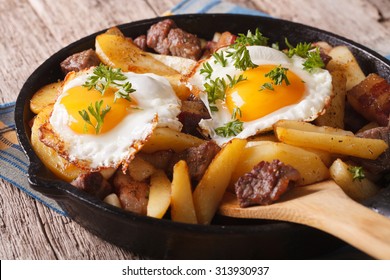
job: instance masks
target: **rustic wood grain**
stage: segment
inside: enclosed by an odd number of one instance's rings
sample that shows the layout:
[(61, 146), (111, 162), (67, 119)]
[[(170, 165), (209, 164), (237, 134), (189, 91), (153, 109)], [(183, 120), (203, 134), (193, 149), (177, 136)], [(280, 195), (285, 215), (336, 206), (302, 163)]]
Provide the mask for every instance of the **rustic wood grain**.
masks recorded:
[[(59, 0), (55, 1), (43, 0), (1, 0), (0, 8), (0, 103), (14, 101), (25, 80), (45, 59), (68, 44), (89, 34), (117, 24), (158, 16), (181, 1), (179, 0), (159, 0), (137, 1), (119, 0), (114, 1), (96, 0), (91, 1), (73, 0)], [(0, 259), (138, 259), (139, 257), (130, 252), (106, 242), (91, 234), (71, 220), (54, 212), (8, 183), (0, 179)], [(258, 9), (276, 17), (312, 25), (349, 38), (385, 54), (390, 54), (390, 4), (388, 0), (341, 0), (321, 1), (299, 0), (294, 1), (282, 0), (229, 0), (247, 8)]]

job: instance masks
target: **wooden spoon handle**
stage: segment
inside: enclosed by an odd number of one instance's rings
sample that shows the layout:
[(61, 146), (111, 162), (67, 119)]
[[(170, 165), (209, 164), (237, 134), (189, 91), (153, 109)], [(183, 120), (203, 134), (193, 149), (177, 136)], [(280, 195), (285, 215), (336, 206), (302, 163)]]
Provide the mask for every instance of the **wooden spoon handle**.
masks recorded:
[(343, 240), (364, 252), (378, 259), (390, 259), (390, 219), (379, 214), (346, 197), (338, 196), (332, 201), (330, 206), (326, 200), (316, 205), (317, 209), (314, 217), (309, 217), (305, 224), (322, 230), (331, 234)]

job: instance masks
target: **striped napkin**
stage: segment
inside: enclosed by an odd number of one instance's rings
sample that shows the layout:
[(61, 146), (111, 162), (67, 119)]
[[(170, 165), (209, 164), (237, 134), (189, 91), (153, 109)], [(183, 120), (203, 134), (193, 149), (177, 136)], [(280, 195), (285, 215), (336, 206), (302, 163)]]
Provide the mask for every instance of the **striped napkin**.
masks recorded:
[[(0, 171), (0, 178), (11, 183), (13, 185), (36, 199), (55, 211), (61, 214), (66, 215), (55, 201), (43, 196), (35, 191), (28, 185), (27, 176), (28, 161), (21, 148), (18, 144), (15, 132), (14, 113), (15, 102), (0, 105), (0, 162), (1, 166)], [(196, 13), (225, 13), (248, 14), (252, 15), (269, 16), (264, 13), (256, 10), (247, 9), (228, 2), (217, 0), (183, 0), (178, 4), (164, 14), (165, 15)], [(390, 59), (390, 55), (387, 57)]]

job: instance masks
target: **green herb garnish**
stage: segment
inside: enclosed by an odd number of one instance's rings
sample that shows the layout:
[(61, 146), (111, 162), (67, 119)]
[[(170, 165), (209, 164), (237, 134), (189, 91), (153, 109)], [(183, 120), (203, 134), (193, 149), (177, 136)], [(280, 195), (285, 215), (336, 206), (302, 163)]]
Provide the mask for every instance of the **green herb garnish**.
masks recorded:
[(93, 88), (97, 89), (103, 96), (107, 89), (114, 86), (117, 90), (115, 93), (115, 97), (114, 102), (119, 98), (123, 98), (129, 101), (131, 101), (130, 95), (128, 95), (136, 90), (132, 88), (132, 83), (128, 83), (122, 84), (117, 82), (122, 81), (128, 79), (126, 77), (119, 68), (114, 69), (111, 67), (101, 64), (93, 69), (93, 74), (87, 80), (83, 85), (84, 87), (88, 87), (89, 90)]
[(229, 87), (231, 88), (233, 87), (238, 83), (247, 79), (248, 78), (245, 78), (242, 74), (238, 76), (238, 79), (235, 75), (233, 78), (229, 75), (227, 73), (227, 77), (229, 81)]
[(208, 62), (204, 62), (206, 63), (203, 63), (203, 67), (204, 68), (200, 69), (200, 74), (206, 74), (206, 79), (210, 79), (211, 77), (211, 73), (212, 75), (213, 70), (211, 66)]
[(241, 46), (246, 46), (250, 45), (251, 46), (255, 45), (266, 46), (268, 45), (268, 38), (264, 36), (263, 35), (259, 30), (257, 27), (255, 31), (254, 35), (249, 29), (246, 35), (244, 34), (238, 34), (238, 36), (235, 41), (235, 44), (237, 44)]
[(219, 63), (223, 66), (221, 67), (226, 67), (227, 63), (226, 57), (225, 59), (224, 56), (223, 51), (218, 53), (218, 52), (213, 53), (213, 57), (215, 58), (215, 64), (218, 63)]
[(260, 88), (259, 90), (261, 91), (266, 89), (274, 91), (274, 88), (272, 83), (264, 83)]
[(274, 85), (281, 85), (283, 82), (284, 81), (286, 85), (290, 85), (290, 83), (287, 77), (287, 74), (288, 68), (281, 67), (281, 65), (279, 65), (271, 70), (271, 71), (265, 74), (265, 77), (269, 77), (272, 81)]
[(306, 58), (310, 50), (314, 48), (311, 43), (305, 43), (307, 42), (301, 43), (301, 42), (296, 45), (298, 46), (295, 47), (289, 43), (287, 38), (285, 38), (285, 42), (288, 48), (287, 55), (291, 58), (294, 54), (299, 56), (303, 58)]
[(217, 135), (224, 137), (236, 136), (237, 135), (243, 130), (243, 122), (242, 122), (239, 120), (235, 120), (225, 124), (224, 126), (216, 128), (215, 131)]
[[(95, 107), (92, 106), (92, 102), (88, 107), (88, 113), (84, 108), (82, 111), (78, 111), (81, 116), (86, 123), (94, 127), (95, 129), (95, 133), (98, 134), (100, 133), (106, 114), (110, 111), (111, 107), (108, 105), (104, 108), (101, 111), (101, 108), (103, 104), (103, 100), (101, 100), (95, 102)], [(91, 114), (96, 120), (96, 125), (93, 125), (90, 118), (89, 114)]]
[(347, 170), (353, 174), (353, 180), (358, 180), (360, 181), (365, 178), (365, 176), (364, 172), (363, 167), (355, 166), (350, 166)]
[(211, 104), (215, 104), (217, 100), (224, 100), (225, 98), (225, 92), (227, 88), (227, 85), (225, 80), (218, 77), (214, 80), (210, 80), (210, 82), (204, 84), (205, 90), (206, 94), (207, 93), (211, 111), (218, 111), (217, 107)]
[(232, 57), (233, 61), (234, 59), (234, 64), (235, 68), (244, 71), (248, 68), (254, 68), (258, 66), (251, 61), (250, 55), (245, 45), (241, 45), (243, 46), (234, 47), (228, 50), (227, 51), (227, 57)]
[(305, 70), (309, 72), (313, 71), (313, 69), (318, 68), (323, 68), (325, 65), (320, 55), (319, 47), (315, 49), (317, 50), (311, 51), (307, 54), (307, 58), (305, 62), (303, 63), (304, 69)]

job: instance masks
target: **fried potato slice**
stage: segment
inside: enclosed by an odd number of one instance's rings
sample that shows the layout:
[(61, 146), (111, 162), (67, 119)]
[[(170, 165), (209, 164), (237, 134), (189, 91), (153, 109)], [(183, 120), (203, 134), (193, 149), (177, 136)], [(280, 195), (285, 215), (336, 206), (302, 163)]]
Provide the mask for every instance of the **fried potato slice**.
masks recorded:
[(171, 188), (171, 219), (174, 221), (179, 222), (196, 224), (197, 222), (196, 212), (195, 212), (190, 179), (188, 171), (188, 167), (185, 161), (182, 160), (175, 164), (173, 171), (173, 176)]
[(379, 188), (372, 182), (366, 178), (360, 179), (362, 180), (357, 179), (353, 180), (353, 174), (349, 170), (351, 167), (340, 159), (336, 159), (333, 163), (330, 168), (330, 173), (331, 177), (343, 190), (348, 196), (357, 201), (361, 201), (374, 195), (379, 191)]
[(326, 127), (318, 127), (308, 123), (283, 120), (278, 122), (274, 126), (274, 131), (279, 141), (296, 146), (312, 148), (327, 151), (331, 153), (347, 155), (370, 159), (375, 159), (389, 147), (384, 140), (378, 139), (361, 138), (350, 135), (344, 130)]
[(193, 194), (194, 204), (197, 217), (200, 224), (209, 224), (214, 216), (229, 184), (232, 173), (236, 167), (242, 152), (247, 142), (246, 140), (240, 139), (234, 139), (223, 147), (210, 164), (201, 180), (198, 184)]
[(131, 39), (120, 35), (111, 30), (96, 37), (95, 46), (96, 52), (100, 60), (107, 65), (117, 68), (121, 68), (125, 72), (129, 71), (137, 73), (153, 73), (162, 76), (176, 75), (179, 72), (168, 66), (156, 59), (148, 53), (143, 51), (133, 43)]
[(79, 168), (67, 161), (63, 158), (53, 149), (47, 146), (40, 141), (40, 128), (48, 119), (50, 115), (53, 108), (53, 103), (45, 108), (35, 117), (31, 131), (31, 142), (35, 152), (40, 159), (48, 169), (52, 172), (59, 178), (65, 181), (70, 182), (79, 176), (83, 171), (83, 170)]
[(112, 194), (107, 195), (104, 199), (103, 201), (108, 204), (112, 205), (119, 208), (122, 208), (121, 203), (118, 197), (115, 193), (110, 193)]
[(157, 151), (173, 149), (176, 152), (180, 152), (190, 147), (198, 146), (204, 142), (204, 140), (188, 134), (182, 133), (172, 129), (168, 128), (156, 128), (150, 138), (143, 147), (141, 151), (148, 153), (152, 153)]
[(30, 101), (30, 109), (33, 113), (37, 114), (39, 113), (45, 108), (50, 105), (54, 104), (56, 100), (58, 95), (58, 91), (61, 86), (62, 82), (56, 82), (44, 86), (37, 91), (32, 97)]
[(341, 71), (337, 70), (331, 72), (334, 97), (332, 99), (329, 107), (327, 108), (325, 113), (314, 120), (314, 123), (319, 126), (326, 126), (344, 129), (344, 113), (345, 109), (346, 89), (346, 80), (347, 82), (346, 75)]
[(147, 216), (158, 218), (162, 218), (165, 214), (171, 203), (171, 183), (164, 172), (161, 170), (156, 170), (152, 175), (150, 181), (150, 187), (149, 198), (147, 208)]
[(275, 159), (278, 159), (284, 163), (290, 165), (299, 171), (301, 177), (297, 183), (299, 185), (305, 185), (314, 183), (329, 178), (329, 173), (328, 169), (320, 157), (315, 153), (306, 150), (302, 148), (288, 145), (280, 142), (264, 141), (260, 141), (255, 145), (247, 147), (242, 151), (239, 161), (240, 162), (233, 171), (230, 183), (231, 188), (240, 177), (251, 170), (257, 164), (262, 161), (266, 161), (270, 162)]
[(331, 71), (336, 70), (341, 71), (345, 73), (347, 79), (346, 84), (346, 89), (347, 91), (365, 79), (365, 75), (352, 52), (349, 50), (347, 46), (336, 46), (329, 51), (328, 55), (332, 57), (331, 61), (327, 65), (327, 69)]

